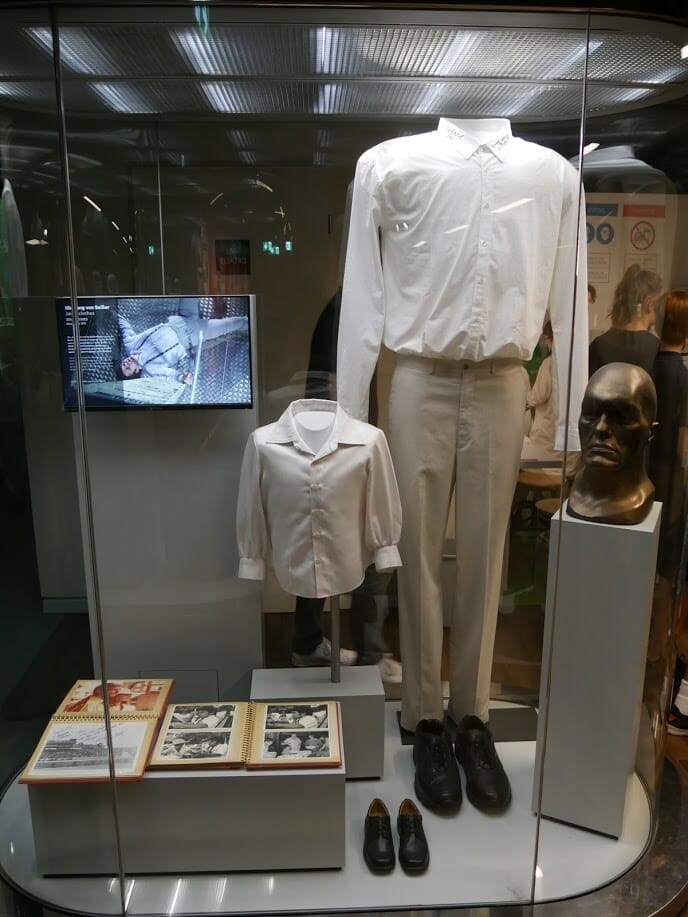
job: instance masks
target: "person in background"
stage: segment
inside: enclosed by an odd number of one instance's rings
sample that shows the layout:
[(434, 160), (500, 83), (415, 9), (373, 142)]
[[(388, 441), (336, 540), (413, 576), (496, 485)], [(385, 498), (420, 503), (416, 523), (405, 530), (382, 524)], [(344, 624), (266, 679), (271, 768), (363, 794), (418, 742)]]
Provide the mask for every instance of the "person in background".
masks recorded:
[[(655, 487), (655, 499), (662, 502), (656, 585), (653, 605), (649, 658), (659, 653), (672, 629), (674, 610), (679, 593), (683, 589), (685, 577), (682, 564), (684, 533), (688, 516), (687, 494), (688, 490), (688, 371), (684, 365), (682, 353), (688, 343), (688, 290), (674, 289), (661, 298), (657, 310), (657, 325), (661, 332), (659, 348), (652, 370), (657, 396), (659, 426), (648, 448), (648, 473)], [(678, 659), (674, 695), (668, 717), (668, 731), (673, 734), (688, 735), (688, 683), (685, 679), (685, 663)]]
[(611, 327), (592, 341), (589, 348), (589, 374), (591, 375), (602, 366), (614, 362), (625, 362), (637, 365), (651, 373), (654, 360), (659, 344), (657, 337), (649, 331), (654, 323), (656, 306), (662, 291), (662, 280), (656, 272), (643, 269), (635, 262), (627, 269), (615, 290), (611, 313)]

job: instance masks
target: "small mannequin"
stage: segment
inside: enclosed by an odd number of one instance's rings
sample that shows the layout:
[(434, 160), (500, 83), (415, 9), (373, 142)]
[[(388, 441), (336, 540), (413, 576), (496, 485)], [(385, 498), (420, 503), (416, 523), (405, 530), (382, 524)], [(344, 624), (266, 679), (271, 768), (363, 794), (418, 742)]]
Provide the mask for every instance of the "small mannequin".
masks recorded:
[[(325, 409), (319, 410), (305, 410), (294, 414), (294, 420), (299, 434), (305, 444), (317, 455), (328, 439), (332, 431), (336, 417), (335, 412)], [(331, 662), (331, 681), (338, 684), (341, 680), (340, 669), (340, 597), (336, 595), (330, 597), (331, 621), (331, 643), (332, 647)]]
[(647, 475), (645, 465), (645, 449), (656, 428), (657, 399), (654, 384), (648, 373), (640, 367), (626, 363), (609, 363), (599, 369), (591, 376), (585, 391), (579, 423), (583, 467), (574, 480), (568, 500), (567, 511), (570, 515), (593, 521), (623, 525), (639, 524), (648, 516), (654, 497), (654, 487)]

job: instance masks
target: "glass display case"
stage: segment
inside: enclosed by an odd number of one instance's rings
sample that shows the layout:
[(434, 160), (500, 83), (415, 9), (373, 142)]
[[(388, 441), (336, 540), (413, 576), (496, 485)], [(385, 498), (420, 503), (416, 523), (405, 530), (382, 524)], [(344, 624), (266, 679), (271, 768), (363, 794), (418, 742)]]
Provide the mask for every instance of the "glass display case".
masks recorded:
[[(5, 623), (1, 732), (0, 866), (8, 901), (23, 894), (58, 912), (171, 914), (468, 908), (562, 906), (590, 893), (648, 909), (651, 893), (632, 880), (662, 833), (665, 736), (684, 731), (681, 599), (685, 585), (688, 279), (681, 247), (687, 224), (688, 22), (573, 11), (340, 4), (14, 4), (0, 10), (0, 511), (7, 538), (0, 589)], [(253, 724), (253, 769), (238, 766), (243, 713)], [(409, 860), (408, 831), (418, 840), (418, 808), (431, 862)], [(681, 892), (677, 881), (655, 884), (653, 908)]]

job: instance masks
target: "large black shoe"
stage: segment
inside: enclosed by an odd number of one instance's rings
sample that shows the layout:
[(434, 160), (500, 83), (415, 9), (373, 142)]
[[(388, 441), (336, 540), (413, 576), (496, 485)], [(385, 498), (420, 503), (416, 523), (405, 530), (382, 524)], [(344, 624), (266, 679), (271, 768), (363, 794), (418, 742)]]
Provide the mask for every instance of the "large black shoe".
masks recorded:
[(429, 862), (429, 851), (427, 841), (422, 824), (422, 817), (412, 800), (407, 798), (402, 803), (399, 809), (397, 821), (397, 827), (399, 835), (399, 862), (406, 873), (419, 873), (427, 869)]
[(456, 755), (466, 774), (466, 792), (471, 803), (477, 808), (485, 810), (499, 810), (505, 808), (511, 802), (511, 790), (509, 780), (497, 754), (492, 736), (487, 726), (477, 716), (465, 716), (459, 725), (456, 741)]
[(456, 811), (462, 802), (461, 782), (458, 768), (449, 736), (440, 720), (424, 719), (417, 724), (414, 740), (413, 757), (415, 768), (414, 790), (419, 800), (430, 809), (442, 812)]
[(386, 873), (392, 870), (395, 864), (395, 855), (392, 837), (390, 816), (387, 807), (381, 799), (375, 797), (370, 805), (365, 820), (363, 855), (368, 868), (375, 873)]

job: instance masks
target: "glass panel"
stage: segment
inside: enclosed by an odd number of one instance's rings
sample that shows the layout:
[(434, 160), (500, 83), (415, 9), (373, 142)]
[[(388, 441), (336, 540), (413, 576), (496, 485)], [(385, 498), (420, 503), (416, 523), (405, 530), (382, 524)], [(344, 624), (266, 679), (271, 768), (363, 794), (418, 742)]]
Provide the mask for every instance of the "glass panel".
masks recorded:
[[(688, 332), (684, 265), (677, 255), (682, 226), (682, 193), (686, 169), (678, 150), (682, 149), (688, 68), (679, 51), (687, 39), (681, 28), (595, 15), (589, 35), (582, 171), (586, 204), (587, 277), (589, 320), (589, 379), (580, 411), (581, 454), (564, 513), (549, 535), (560, 544), (556, 575), (556, 604), (545, 615), (546, 678), (540, 700), (540, 741), (545, 763), (540, 776), (540, 825), (537, 890), (549, 898), (557, 884), (557, 868), (562, 856), (574, 857), (594, 885), (621, 875), (647, 851), (658, 807), (667, 723), (681, 724), (681, 712), (672, 706), (672, 676), (681, 639), (680, 602), (685, 580), (686, 486), (683, 432), (685, 409), (684, 351)], [(592, 908), (602, 912), (631, 889), (632, 877), (613, 889), (600, 891)], [(620, 78), (620, 66), (626, 67), (625, 86), (618, 86), (621, 107), (603, 111), (599, 101)], [(562, 844), (562, 821), (573, 826), (582, 856)], [(598, 862), (589, 869), (582, 864), (595, 843)]]
[[(309, 908), (341, 907), (391, 909), (407, 903), (402, 883), (371, 878), (361, 853), (370, 799), (417, 801), (429, 841), (432, 869), (413, 881), (417, 903), (430, 908), (539, 901), (584, 894), (633, 865), (653, 827), (644, 787), (656, 786), (674, 651), (666, 641), (676, 619), (685, 513), (681, 505), (664, 525), (654, 604), (641, 561), (652, 547), (617, 547), (639, 527), (601, 525), (558, 513), (580, 460), (577, 431), (590, 339), (605, 331), (613, 290), (631, 263), (661, 277), (663, 292), (682, 283), (673, 240), (680, 238), (680, 156), (658, 155), (651, 140), (673, 120), (685, 80), (675, 35), (600, 17), (589, 35), (581, 15), (410, 10), (246, 9), (205, 6), (149, 10), (99, 5), (59, 10), (80, 359), (75, 362), (68, 266), (29, 271), (55, 323), (39, 366), (51, 366), (52, 397), (74, 440), (82, 416), (87, 459), (83, 484), (95, 565), (88, 582), (90, 629), (103, 622), (95, 672), (130, 681), (115, 705), (137, 717), (173, 678), (172, 702), (181, 703), (144, 779), (116, 787), (127, 913), (195, 913), (277, 909), (307, 886)], [(643, 642), (643, 582), (653, 609), (637, 774), (630, 784), (634, 820), (619, 842), (567, 792), (568, 741), (593, 720), (591, 747), (622, 731), (604, 721), (598, 698), (620, 688), (606, 680), (591, 701), (596, 664), (610, 656), (640, 692)], [(228, 763), (247, 699), (274, 701), (254, 753), (277, 771), (202, 766)], [(4, 92), (17, 127), (28, 109), (45, 112), (39, 73), (10, 42)], [(331, 697), (341, 700), (346, 769), (309, 771)], [(15, 194), (38, 242), (52, 238), (33, 160)], [(510, 787), (491, 803), (479, 794), (487, 717)], [(423, 771), (428, 767), (461, 776), (464, 796), (458, 821), (445, 817)], [(596, 771), (585, 784), (592, 814), (604, 817), (626, 784)], [(17, 32), (51, 79), (51, 30), (38, 16)], [(634, 558), (616, 578), (628, 591), (599, 609), (601, 589), (584, 603), (584, 586), (603, 582), (616, 556)], [(116, 883), (93, 878), (89, 894), (117, 908)], [(392, 468), (401, 490), (403, 567), (395, 572), (398, 519)], [(642, 307), (664, 317), (675, 307), (652, 288)], [(620, 166), (608, 146), (634, 146), (635, 160)], [(81, 872), (95, 872), (98, 850), (80, 857)], [(33, 369), (26, 404), (44, 392)], [(30, 483), (34, 525), (41, 486)], [(574, 630), (588, 615), (601, 632)], [(352, 417), (332, 420), (335, 398)], [(639, 708), (627, 702), (632, 736)], [(626, 619), (637, 598), (636, 632)], [(624, 626), (609, 625), (621, 608)]]
[[(90, 849), (100, 849), (103, 871), (117, 875), (117, 862), (105, 731), (94, 724), (50, 721), (77, 679), (94, 677), (94, 667), (83, 549), (83, 462), (77, 414), (64, 411), (55, 298), (70, 296), (69, 232), (50, 19), (45, 9), (9, 10), (0, 11), (0, 457), (0, 525), (2, 549), (0, 599), (2, 614), (2, 697), (0, 720), (2, 875), (35, 898), (90, 911), (89, 894), (48, 892), (40, 874), (66, 872)], [(122, 909), (117, 882), (100, 880), (100, 899), (112, 914)], [(5, 910), (26, 913), (38, 906), (3, 886)], [(96, 761), (106, 782), (98, 786), (90, 783)], [(84, 791), (77, 811), (70, 793)], [(70, 782), (79, 774), (90, 782), (84, 787)], [(29, 783), (16, 782), (23, 774)]]
[[(489, 545), (487, 631), (498, 630), (491, 721), (516, 799), (508, 810), (514, 834), (498, 831), (466, 800), (462, 814), (489, 845), (508, 843), (500, 888), (477, 846), (456, 875), (453, 822), (423, 807), (437, 881), (424, 881), (424, 906), (530, 900), (537, 826), (530, 809), (547, 543), (543, 524), (524, 533), (514, 526), (506, 563), (500, 563), (523, 435), (526, 383), (520, 363), (540, 339), (558, 238), (565, 255), (557, 266), (556, 344), (562, 349), (560, 391), (566, 391), (566, 346), (572, 321), (577, 191), (576, 171), (563, 161), (577, 151), (585, 47), (581, 19), (556, 20), (546, 36), (539, 20), (432, 14), (413, 24), (335, 9), (294, 17), (213, 7), (196, 22), (191, 10), (170, 9), (154, 22), (142, 11), (64, 9), (61, 14), (72, 199), (75, 214), (77, 262), (84, 272), (84, 389), (95, 542), (108, 671), (117, 676), (175, 678), (174, 701), (186, 703), (191, 732), (170, 735), (159, 760), (213, 759), (199, 726), (224, 701), (342, 697), (348, 776), (377, 777), (386, 752), (385, 784), (356, 781), (345, 788), (350, 842), (346, 869), (309, 876), (310, 907), (317, 891), (328, 908), (335, 881), (348, 907), (395, 906), (392, 886), (370, 885), (359, 853), (369, 795), (413, 796), (413, 737), (399, 729), (401, 655), (411, 676), (417, 664), (433, 669), (425, 699), (404, 720), (430, 719), (450, 755), (456, 723), (441, 724), (443, 695), (453, 688), (452, 716), (488, 713), (466, 697), (457, 632), (468, 625), (457, 611), (451, 640), (458, 549), (476, 551), (476, 513), (486, 513), (486, 499), (462, 516), (463, 491), (445, 537), (434, 538), (432, 617), (421, 626), (435, 649), (414, 662), (415, 612), (404, 619), (395, 575), (370, 567), (360, 588), (351, 588), (374, 556), (369, 543), (339, 546), (331, 587), (316, 584), (299, 574), (292, 543), (271, 528), (274, 556), (263, 583), (239, 578), (234, 526), (242, 455), (252, 429), (276, 422), (295, 399), (334, 398), (338, 315), (361, 325), (347, 385), (369, 387), (365, 355), (381, 342), (375, 323), (346, 296), (345, 265), (355, 279), (377, 247), (354, 175), (358, 158), (382, 144), (400, 152), (426, 142), (440, 165), (401, 186), (381, 184), (381, 200), (395, 205), (378, 218), (387, 287), (409, 268), (428, 343), (417, 351), (422, 366), (438, 364), (439, 401), (450, 404), (462, 359), (479, 365), (497, 355), (502, 407), (489, 402), (481, 411), (493, 414), (501, 508)], [(153, 775), (119, 792), (124, 867), (128, 873), (231, 871), (231, 879), (135, 880), (128, 910), (173, 911), (240, 909), (243, 901), (287, 893), (291, 867), (337, 866), (345, 823), (326, 815), (337, 790), (322, 791), (323, 834), (292, 835), (300, 793), (313, 804), (314, 785), (303, 766), (291, 793), (280, 794), (281, 819), (256, 798), (249, 807), (276, 845), (250, 843), (237, 801), (281, 780), (225, 771), (213, 809), (236, 811), (229, 863), (226, 819), (216, 825), (197, 772), (186, 766), (174, 807), (158, 809), (145, 825), (132, 821), (135, 794), (161, 782)], [(530, 259), (519, 213), (535, 200), (551, 266), (519, 275), (506, 326), (488, 336), (496, 351), (456, 343), (463, 331), (433, 327), (432, 311), (501, 296), (504, 266), (515, 244)], [(388, 407), (397, 339), (406, 307), (391, 302), (367, 418), (389, 433), (400, 482), (411, 458), (423, 414), (402, 424)], [(247, 320), (253, 343), (251, 407), (242, 406), (225, 373), (236, 372)], [(308, 736), (274, 729), (265, 739), (264, 759), (306, 758)], [(322, 598), (341, 593), (341, 683), (328, 678), (329, 633), (337, 617)], [(428, 529), (450, 516), (454, 446), (447, 443), (446, 473)], [(479, 119), (487, 137), (467, 142), (439, 117)], [(186, 829), (205, 842), (172, 850), (170, 812), (179, 822), (180, 804)], [(381, 503), (382, 537), (396, 541), (392, 492)], [(447, 168), (446, 199), (455, 193), (460, 220), (431, 189)], [(443, 304), (438, 277), (456, 270), (461, 283)], [(565, 240), (550, 205), (552, 194), (571, 214)], [(492, 634), (486, 637), (481, 684), (488, 694)], [(511, 154), (520, 192), (500, 177)], [(248, 556), (242, 572), (258, 575), (259, 558)], [(460, 186), (473, 167), (478, 195)], [(512, 327), (512, 308), (524, 309), (523, 328)], [(364, 429), (350, 421), (359, 454)], [(331, 509), (312, 489), (314, 511)], [(543, 163), (535, 182), (529, 153)], [(291, 842), (279, 842), (281, 826), (289, 826)], [(412, 516), (406, 484), (405, 525)], [(420, 202), (430, 193), (426, 224)], [(295, 709), (276, 711), (292, 722)]]

